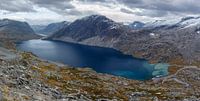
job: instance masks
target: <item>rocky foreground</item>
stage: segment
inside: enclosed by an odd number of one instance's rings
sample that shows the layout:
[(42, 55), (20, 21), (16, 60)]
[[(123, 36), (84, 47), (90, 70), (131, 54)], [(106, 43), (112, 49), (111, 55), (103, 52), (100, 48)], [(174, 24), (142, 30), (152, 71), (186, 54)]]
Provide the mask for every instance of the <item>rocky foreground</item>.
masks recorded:
[[(152, 101), (191, 101), (191, 100), (195, 101), (200, 100), (200, 69), (196, 66), (178, 66), (181, 68), (175, 73), (166, 77), (160, 78), (155, 78), (151, 80), (147, 81), (143, 81), (131, 80), (120, 77), (104, 74), (98, 73), (88, 68), (75, 68), (42, 60), (30, 53), (24, 52), (19, 52), (15, 50), (10, 51), (6, 49), (0, 49), (0, 54), (4, 52), (4, 55), (0, 55), (0, 100), (5, 101), (31, 101), (35, 100), (40, 101), (79, 101), (103, 101), (107, 100), (114, 101)], [(15, 57), (9, 58), (5, 58), (7, 57), (6, 53), (10, 53), (11, 51)]]

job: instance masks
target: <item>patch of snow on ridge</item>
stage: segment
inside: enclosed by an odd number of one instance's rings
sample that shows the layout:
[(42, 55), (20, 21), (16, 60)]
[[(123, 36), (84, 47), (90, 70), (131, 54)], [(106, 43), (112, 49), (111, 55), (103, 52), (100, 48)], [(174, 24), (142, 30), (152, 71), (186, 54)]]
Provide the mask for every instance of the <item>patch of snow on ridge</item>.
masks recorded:
[(149, 33), (150, 37), (153, 38), (159, 38), (161, 36), (159, 34), (151, 33)]
[(143, 26), (148, 28), (149, 26), (151, 28), (152, 26), (152, 28), (164, 26), (171, 26), (175, 25), (180, 26), (183, 28), (192, 27), (190, 26), (200, 25), (200, 17), (184, 17), (186, 18), (179, 19), (175, 19), (161, 20), (157, 20), (153, 22), (149, 22), (145, 24), (147, 25)]
[(200, 17), (195, 17), (197, 18), (192, 18), (181, 22), (178, 24), (185, 27), (182, 28), (187, 28), (193, 26), (200, 25)]
[(119, 28), (119, 25), (115, 24), (111, 26), (110, 29), (115, 29)]
[(145, 23), (147, 24), (143, 27), (158, 27), (166, 25), (170, 26), (168, 25), (174, 25), (181, 21), (181, 19), (172, 19), (170, 20), (157, 20), (153, 22)]

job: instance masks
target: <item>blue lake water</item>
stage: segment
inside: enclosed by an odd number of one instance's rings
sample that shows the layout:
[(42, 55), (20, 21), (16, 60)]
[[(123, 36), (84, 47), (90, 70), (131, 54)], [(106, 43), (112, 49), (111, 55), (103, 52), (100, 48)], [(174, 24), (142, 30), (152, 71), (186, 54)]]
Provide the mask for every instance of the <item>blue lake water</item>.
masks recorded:
[(110, 48), (106, 48), (91, 46), (62, 42), (58, 41), (36, 40), (28, 40), (30, 41), (25, 41), (17, 43), (17, 45), (18, 49), (31, 52), (38, 56), (38, 57), (49, 60), (59, 62), (75, 67), (89, 67), (100, 73), (104, 73), (125, 77), (130, 79), (145, 80), (151, 79), (151, 78), (156, 76), (167, 75), (168, 71), (168, 64), (149, 64), (146, 60), (133, 57), (129, 55), (126, 55), (116, 50)]

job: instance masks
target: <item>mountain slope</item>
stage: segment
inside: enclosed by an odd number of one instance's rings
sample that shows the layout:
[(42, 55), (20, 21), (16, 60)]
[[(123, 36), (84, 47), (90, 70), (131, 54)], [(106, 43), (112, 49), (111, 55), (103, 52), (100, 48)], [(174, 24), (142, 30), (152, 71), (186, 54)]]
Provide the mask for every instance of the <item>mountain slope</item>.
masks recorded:
[(26, 40), (36, 38), (40, 37), (39, 36), (35, 34), (35, 33), (29, 25), (28, 23), (24, 22), (17, 21), (6, 19), (2, 19), (4, 20), (0, 20), (0, 38), (2, 39), (17, 40)]
[(36, 33), (41, 34), (50, 35), (54, 33), (59, 30), (65, 26), (68, 26), (70, 23), (66, 21), (64, 21), (62, 22), (52, 23), (46, 26), (44, 26), (36, 25), (32, 26)]
[[(199, 24), (192, 23), (184, 24), (187, 21), (183, 21), (180, 23), (178, 23), (174, 25), (167, 25), (164, 27), (157, 27), (152, 29), (146, 28), (147, 29), (144, 28), (141, 30), (130, 33), (129, 32), (126, 36), (122, 36), (120, 37), (118, 42), (113, 46), (118, 49), (129, 54), (137, 55), (138, 57), (142, 57), (147, 59), (150, 60), (155, 60), (155, 62), (182, 63), (188, 64), (197, 63), (200, 61), (200, 39), (199, 28)], [(193, 22), (198, 22), (198, 18), (197, 20)], [(188, 21), (192, 20), (190, 19), (191, 20), (186, 20)]]
[(157, 20), (151, 23), (146, 23), (143, 28), (137, 31), (132, 31), (132, 33), (127, 33), (126, 36), (120, 36), (118, 43), (116, 43), (113, 47), (124, 52), (128, 54), (130, 54), (150, 60), (154, 62), (165, 62), (175, 64), (192, 64), (199, 65), (200, 57), (200, 17), (185, 17), (180, 19), (164, 20)]

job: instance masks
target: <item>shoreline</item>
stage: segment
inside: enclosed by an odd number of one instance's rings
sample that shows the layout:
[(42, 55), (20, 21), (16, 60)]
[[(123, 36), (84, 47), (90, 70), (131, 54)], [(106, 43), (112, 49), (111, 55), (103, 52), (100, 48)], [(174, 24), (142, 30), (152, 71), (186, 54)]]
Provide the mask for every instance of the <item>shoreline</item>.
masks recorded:
[[(102, 99), (109, 100), (123, 100), (127, 101), (131, 99), (150, 100), (154, 98), (162, 101), (165, 100), (169, 101), (174, 100), (194, 99), (194, 95), (198, 100), (198, 95), (195, 95), (191, 87), (195, 87), (196, 92), (200, 92), (198, 88), (198, 82), (193, 80), (196, 80), (198, 74), (200, 70), (189, 68), (184, 69), (177, 73), (175, 77), (172, 75), (154, 80), (140, 81), (112, 75), (103, 73), (98, 73), (87, 68), (75, 68), (68, 66), (61, 67), (55, 64), (55, 62), (47, 61), (35, 56), (29, 52), (19, 53), (15, 52), (21, 57), (15, 62), (7, 63), (3, 62), (0, 69), (6, 70), (9, 74), (1, 74), (6, 76), (5, 78), (7, 82), (3, 83), (3, 85), (0, 85), (0, 89), (3, 95), (4, 99), (25, 99), (17, 94), (23, 94), (26, 98), (31, 99), (39, 99), (38, 98), (45, 100), (57, 100), (70, 99), (72, 98), (76, 100), (98, 100)], [(18, 85), (12, 86), (17, 80), (21, 80), (22, 84)], [(188, 72), (195, 72), (194, 77), (188, 76)], [(183, 76), (185, 78), (193, 81), (184, 81), (180, 78)], [(14, 95), (18, 97), (16, 98), (12, 96), (14, 91), (15, 93)], [(21, 71), (18, 73), (12, 73), (16, 71)], [(10, 90), (5, 90), (5, 87)], [(23, 75), (29, 75), (24, 77)], [(179, 92), (175, 94), (174, 92)], [(25, 82), (29, 82), (28, 84)], [(187, 93), (187, 95), (183, 94)], [(1, 88), (4, 87), (4, 89)], [(187, 87), (187, 89), (184, 88)], [(79, 97), (82, 96), (82, 98)]]
[[(144, 69), (145, 67), (149, 72), (150, 74), (151, 72), (151, 78), (146, 79), (148, 80), (151, 80), (152, 78), (158, 76), (156, 77), (161, 76), (167, 76), (168, 74), (167, 68), (170, 66), (166, 63), (150, 64), (149, 63), (148, 61), (144, 59), (138, 58), (133, 57), (134, 56), (124, 54), (121, 52), (112, 48), (108, 48), (114, 50), (120, 53), (121, 54), (126, 55), (124, 56), (129, 56), (134, 58), (133, 59), (145, 60), (145, 63), (142, 65), (145, 65)], [(46, 59), (41, 59), (45, 61), (46, 61), (60, 65), (64, 66), (65, 65), (70, 66), (76, 68), (90, 68), (95, 71), (93, 68), (95, 67), (86, 66), (84, 67), (79, 66), (81, 67), (74, 67), (73, 65), (69, 65), (65, 63), (62, 63), (57, 61), (53, 61)], [(120, 75), (109, 73), (106, 74), (108, 74), (118, 76), (124, 77), (128, 79), (136, 80), (138, 79), (134, 79), (134, 75), (131, 79), (128, 75)], [(60, 42), (64, 43), (68, 43), (70, 42), (57, 41)], [(106, 48), (104, 47), (94, 46), (99, 48)], [(89, 47), (93, 47), (93, 46), (85, 45), (83, 45)], [(96, 71), (96, 72), (101, 73), (105, 73), (107, 72), (100, 72)], [(82, 45), (83, 44), (79, 44), (75, 43), (78, 45)], [(149, 70), (147, 66), (150, 66), (151, 65), (151, 67), (149, 67)], [(39, 56), (38, 58), (40, 58)], [(139, 78), (138, 80), (140, 80)]]

